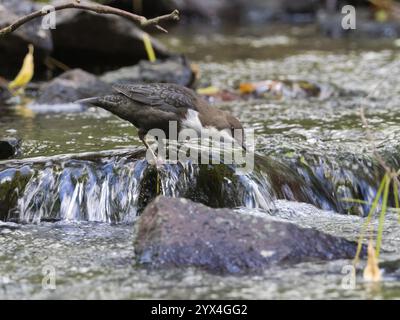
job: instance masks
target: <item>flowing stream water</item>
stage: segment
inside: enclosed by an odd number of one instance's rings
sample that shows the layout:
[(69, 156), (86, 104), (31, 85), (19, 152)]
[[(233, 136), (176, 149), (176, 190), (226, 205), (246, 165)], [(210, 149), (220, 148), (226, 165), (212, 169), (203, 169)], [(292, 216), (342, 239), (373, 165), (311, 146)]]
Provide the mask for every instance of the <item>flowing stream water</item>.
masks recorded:
[[(394, 212), (388, 212), (384, 230), (381, 266), (385, 270), (383, 283), (376, 285), (365, 283), (361, 277), (363, 262), (359, 265), (355, 287), (346, 285), (346, 270), (352, 262), (347, 260), (302, 264), (269, 269), (262, 275), (241, 277), (212, 275), (196, 269), (159, 271), (148, 271), (134, 266), (132, 225), (147, 202), (157, 193), (156, 186), (159, 180), (161, 193), (170, 196), (184, 196), (213, 207), (232, 207), (240, 214), (269, 215), (356, 241), (369, 207), (347, 202), (342, 198), (354, 198), (372, 202), (382, 174), (372, 154), (372, 148), (361, 125), (359, 109), (363, 105), (374, 133), (377, 149), (392, 167), (399, 169), (400, 97), (400, 51), (391, 40), (336, 40), (319, 38), (311, 27), (272, 27), (267, 29), (205, 30), (176, 30), (161, 39), (174, 49), (185, 52), (201, 67), (200, 87), (212, 86), (233, 90), (242, 82), (272, 80), (308, 81), (322, 87), (319, 97), (289, 96), (263, 98), (217, 103), (218, 107), (228, 110), (240, 118), (246, 128), (254, 128), (256, 135), (255, 171), (238, 177), (229, 166), (206, 168), (190, 163), (163, 166), (158, 173), (143, 158), (143, 149), (132, 126), (104, 111), (93, 108), (83, 111), (63, 106), (29, 108), (25, 105), (10, 108), (0, 107), (0, 135), (17, 136), (23, 140), (21, 158), (0, 161), (0, 298), (311, 298), (400, 298), (400, 225)], [(43, 273), (54, 269), (56, 273), (56, 290), (42, 288)]]

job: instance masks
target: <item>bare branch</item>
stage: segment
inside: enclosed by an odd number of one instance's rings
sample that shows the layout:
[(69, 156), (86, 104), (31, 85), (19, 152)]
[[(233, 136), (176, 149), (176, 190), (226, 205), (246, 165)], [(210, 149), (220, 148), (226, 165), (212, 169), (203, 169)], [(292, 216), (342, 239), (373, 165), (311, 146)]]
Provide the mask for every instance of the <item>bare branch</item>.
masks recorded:
[[(165, 32), (167, 31), (158, 24), (168, 20), (179, 20), (179, 11), (175, 10), (169, 14), (150, 19), (119, 9), (104, 5), (96, 4), (83, 4), (78, 1), (75, 1), (70, 3), (59, 5), (54, 7), (55, 12), (56, 11), (68, 9), (78, 9), (90, 11), (100, 14), (111, 14), (120, 16), (125, 18), (133, 22), (138, 23), (142, 27), (146, 27), (152, 25)], [(20, 18), (10, 25), (0, 30), (0, 36), (3, 36), (14, 31), (24, 24), (36, 18), (49, 14), (51, 10), (40, 10), (31, 13), (27, 15)]]

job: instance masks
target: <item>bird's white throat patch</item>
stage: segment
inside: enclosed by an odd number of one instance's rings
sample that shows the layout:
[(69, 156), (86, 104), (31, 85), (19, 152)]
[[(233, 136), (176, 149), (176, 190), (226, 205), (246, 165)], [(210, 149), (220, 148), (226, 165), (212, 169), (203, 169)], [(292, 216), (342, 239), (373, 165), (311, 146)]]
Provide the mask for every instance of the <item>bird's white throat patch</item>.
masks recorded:
[[(189, 160), (193, 163), (206, 164), (218, 164), (223, 162), (225, 164), (235, 164), (235, 172), (239, 175), (245, 174), (254, 169), (254, 152), (249, 152), (245, 149), (245, 154), (243, 154), (243, 148), (232, 135), (231, 129), (227, 128), (220, 130), (212, 126), (203, 126), (200, 120), (198, 111), (193, 110), (188, 110), (185, 119), (181, 120), (179, 133), (178, 130), (178, 125), (177, 121), (170, 121), (169, 126), (169, 138), (167, 139), (163, 130), (159, 129), (152, 129), (147, 134), (157, 137), (157, 155), (163, 159), (167, 159), (171, 163), (177, 163), (177, 161), (184, 163)], [(148, 152), (146, 159), (156, 158), (153, 153)]]
[(204, 127), (199, 119), (198, 112), (189, 108), (186, 118), (182, 122), (182, 129), (191, 129), (196, 131), (197, 133), (202, 134), (203, 137), (215, 138), (219, 138), (223, 137), (227, 141), (232, 141), (233, 138), (229, 129), (219, 130), (214, 127)]
[(204, 128), (199, 118), (198, 113), (197, 111), (190, 109), (188, 109), (186, 117), (187, 118), (182, 121), (182, 128), (186, 128), (195, 130), (196, 132), (201, 133)]

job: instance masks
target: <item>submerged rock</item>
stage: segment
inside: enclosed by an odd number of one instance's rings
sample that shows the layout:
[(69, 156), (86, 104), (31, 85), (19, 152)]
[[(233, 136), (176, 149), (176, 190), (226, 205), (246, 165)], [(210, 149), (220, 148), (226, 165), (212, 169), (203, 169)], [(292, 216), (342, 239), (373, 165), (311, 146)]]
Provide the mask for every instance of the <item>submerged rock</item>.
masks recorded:
[[(35, 48), (35, 70), (36, 74), (40, 73), (44, 68), (44, 61), (47, 56), (53, 49), (53, 44), (50, 31), (46, 30), (41, 27), (42, 19), (34, 19), (19, 28), (13, 32), (1, 37), (0, 38), (0, 65), (1, 75), (8, 78), (12, 78), (16, 76), (20, 68), (27, 51), (28, 44), (33, 44)], [(19, 17), (41, 9), (43, 5), (38, 4), (31, 1), (23, 0), (16, 1), (14, 0), (0, 0), (0, 28), (6, 27), (13, 22)]]
[(136, 224), (134, 245), (138, 263), (154, 268), (187, 267), (197, 267), (205, 269), (211, 272), (222, 273), (243, 274), (257, 272), (276, 264), (290, 264), (313, 260), (328, 260), (353, 258), (356, 252), (356, 243), (311, 229), (303, 229), (291, 223), (279, 221), (271, 218), (240, 214), (227, 209), (213, 209), (186, 199), (168, 198), (160, 196), (147, 206)]
[[(147, 54), (143, 42), (143, 36), (144, 32), (133, 23), (121, 17), (113, 15), (97, 14), (92, 12), (81, 10), (62, 10), (57, 13), (57, 28), (52, 30), (52, 34), (54, 45), (54, 58), (73, 68), (79, 67), (97, 74), (105, 71), (136, 64), (140, 60), (147, 59)], [(153, 38), (151, 40), (157, 58), (165, 58), (170, 56), (171, 54), (162, 44)], [(54, 4), (64, 3), (64, 0), (51, 2)], [(89, 0), (84, 3), (91, 3)]]
[(394, 277), (397, 280), (395, 281), (400, 281), (400, 259), (396, 259), (396, 260), (385, 261), (380, 263), (380, 268), (384, 270), (384, 276), (389, 276), (392, 281)]
[(80, 69), (73, 69), (62, 74), (51, 81), (45, 84), (39, 89), (39, 94), (34, 104), (57, 104), (70, 103), (80, 99), (82, 99), (100, 95), (104, 95), (112, 92), (111, 86), (100, 80), (95, 76)]
[(164, 60), (158, 60), (155, 62), (150, 62), (146, 60), (142, 60), (136, 65), (128, 67), (124, 67), (120, 69), (106, 73), (101, 78), (102, 80), (109, 83), (124, 82), (151, 82), (174, 83), (188, 87), (192, 87), (196, 79), (196, 74), (192, 69), (189, 62), (185, 56), (177, 56)]
[(0, 138), (0, 159), (7, 159), (17, 155), (20, 153), (20, 145), (21, 141), (19, 139), (15, 138)]

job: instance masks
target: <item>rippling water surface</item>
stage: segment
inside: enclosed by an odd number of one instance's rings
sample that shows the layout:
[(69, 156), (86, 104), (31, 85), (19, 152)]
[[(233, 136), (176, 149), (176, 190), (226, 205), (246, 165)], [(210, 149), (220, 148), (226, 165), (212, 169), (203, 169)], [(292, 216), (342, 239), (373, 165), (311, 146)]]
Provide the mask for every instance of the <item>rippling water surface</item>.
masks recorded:
[[(21, 160), (0, 162), (0, 188), (9, 188), (15, 176), (26, 177), (16, 184), (8, 205), (15, 210), (0, 213), (6, 225), (0, 223), (0, 298), (298, 298), (400, 298), (400, 230), (396, 214), (390, 213), (385, 225), (382, 261), (385, 281), (376, 287), (362, 281), (360, 265), (356, 287), (348, 289), (343, 284), (345, 266), (352, 262), (343, 260), (323, 263), (304, 263), (291, 267), (273, 268), (258, 276), (236, 277), (220, 277), (196, 270), (149, 272), (133, 266), (132, 227), (146, 193), (139, 188), (149, 170), (145, 161), (136, 158), (140, 144), (134, 127), (105, 112), (94, 108), (81, 112), (65, 112), (66, 106), (33, 109), (26, 106), (0, 110), (0, 135), (18, 136), (23, 140)], [(230, 90), (236, 89), (241, 82), (271, 79), (306, 80), (326, 88), (327, 96), (318, 98), (301, 98), (279, 97), (220, 103), (219, 107), (232, 111), (245, 125), (256, 132), (256, 150), (261, 159), (269, 158), (292, 171), (298, 181), (306, 181), (301, 195), (280, 194), (274, 190), (275, 183), (268, 168), (264, 176), (252, 175), (245, 177), (219, 197), (211, 198), (206, 190), (198, 200), (223, 207), (231, 194), (242, 195), (232, 202), (240, 214), (270, 215), (356, 241), (366, 209), (340, 201), (346, 197), (372, 200), (382, 173), (374, 162), (371, 149), (360, 124), (359, 109), (363, 105), (374, 133), (378, 149), (392, 166), (399, 167), (400, 99), (400, 72), (399, 51), (390, 41), (366, 40), (349, 41), (320, 39), (308, 28), (274, 28), (270, 30), (229, 30), (230, 36), (218, 31), (209, 37), (209, 30), (192, 35), (191, 30), (172, 32), (163, 40), (176, 49), (184, 51), (201, 67), (200, 87), (211, 85)], [(193, 182), (193, 168), (167, 167), (160, 181), (164, 194), (194, 197), (185, 181)], [(57, 291), (42, 290), (43, 266), (54, 266), (57, 271)], [(229, 187), (236, 177), (232, 177), (224, 182)]]

